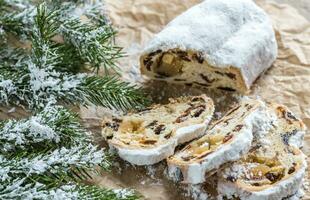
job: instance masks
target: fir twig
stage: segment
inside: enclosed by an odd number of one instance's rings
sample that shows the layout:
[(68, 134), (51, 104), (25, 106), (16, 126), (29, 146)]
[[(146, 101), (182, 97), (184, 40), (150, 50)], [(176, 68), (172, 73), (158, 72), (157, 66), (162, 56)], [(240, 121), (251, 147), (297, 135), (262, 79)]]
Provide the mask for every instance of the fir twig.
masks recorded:
[(147, 100), (140, 89), (136, 87), (112, 77), (87, 76), (83, 75), (69, 75), (65, 73), (58, 73), (54, 71), (48, 71), (44, 69), (38, 69), (33, 63), (29, 62), (27, 68), (12, 69), (11, 67), (4, 66), (0, 66), (1, 73), (0, 78), (0, 104), (25, 105), (28, 107), (36, 109), (44, 107), (48, 102), (59, 102), (76, 105), (78, 104), (87, 105), (91, 103), (105, 107), (125, 110), (132, 108), (140, 108), (149, 102)]
[[(40, 113), (28, 119), (0, 121), (0, 199), (53, 199), (61, 197), (65, 199), (99, 199), (114, 200), (118, 199), (129, 200), (139, 199), (137, 195), (128, 190), (110, 190), (84, 185), (82, 181), (90, 178), (90, 171), (96, 171), (95, 165), (105, 169), (110, 169), (110, 155), (105, 153), (92, 144), (89, 136), (81, 126), (76, 115), (61, 107), (51, 105), (58, 104), (88, 105), (93, 104), (122, 110), (143, 106), (147, 101), (142, 91), (137, 87), (121, 81), (114, 77), (102, 77), (77, 73), (87, 65), (91, 66), (97, 72), (102, 66), (106, 72), (110, 69), (117, 70), (115, 62), (122, 55), (121, 48), (115, 46), (113, 39), (115, 32), (110, 26), (104, 15), (99, 11), (102, 4), (95, 0), (91, 6), (80, 0), (70, 1), (46, 1), (42, 4), (35, 5), (43, 1), (21, 0), (0, 0), (0, 36), (1, 40), (0, 59), (0, 104), (11, 105), (21, 105), (37, 111), (43, 109)], [(10, 47), (6, 40), (12, 34), (20, 41), (27, 40), (31, 41), (31, 49), (15, 49)], [(84, 22), (80, 20), (80, 14), (87, 16), (91, 21)], [(79, 11), (81, 5), (86, 7)]]
[[(84, 22), (73, 13), (82, 6), (85, 6), (83, 1), (77, 6), (72, 3), (64, 1), (51, 1), (52, 7), (48, 6), (45, 4), (40, 4), (35, 10), (35, 7), (25, 3), (24, 4), (20, 2), (23, 8), (18, 8), (8, 1), (2, 0), (5, 6), (0, 10), (0, 27), (3, 35), (7, 32), (19, 36), (23, 39), (27, 38), (32, 40), (34, 43), (39, 38), (43, 39), (46, 42), (57, 34), (63, 37), (65, 43), (59, 43), (54, 40), (51, 44), (54, 46), (62, 46), (63, 52), (65, 55), (61, 58), (66, 61), (66, 55), (71, 53), (69, 57), (79, 58), (76, 66), (80, 70), (80, 65), (89, 64), (97, 73), (102, 66), (107, 73), (111, 68), (116, 72), (120, 71), (116, 64), (116, 59), (123, 56), (122, 49), (114, 44), (114, 37), (116, 33), (109, 24), (107, 19), (100, 10), (104, 8), (101, 3), (94, 4), (98, 1), (88, 1), (94, 5), (84, 10), (81, 14), (89, 17), (93, 22), (86, 21)], [(33, 40), (33, 27), (39, 28), (34, 33), (38, 32), (43, 34)], [(70, 64), (68, 69), (74, 69)], [(66, 67), (66, 65), (62, 65), (62, 67)], [(69, 62), (64, 63), (68, 64)]]
[[(98, 188), (94, 186), (86, 186), (81, 181), (91, 178), (89, 172), (94, 171), (97, 165), (104, 169), (109, 169), (110, 165), (109, 156), (90, 143), (89, 135), (85, 133), (78, 122), (76, 115), (61, 107), (46, 107), (43, 111), (32, 117), (20, 121), (12, 120), (1, 122), (0, 127), (0, 145), (1, 149), (0, 158), (0, 199), (25, 199), (29, 198), (42, 199), (52, 199), (62, 197), (69, 199), (103, 199), (112, 200), (120, 199), (129, 200), (138, 199), (137, 195), (131, 191), (127, 190), (110, 190)], [(41, 145), (36, 146), (43, 143), (50, 145), (50, 147), (45, 147)], [(36, 151), (32, 151), (32, 147), (36, 147)]]
[(64, 40), (66, 44), (71, 45), (75, 48), (84, 62), (89, 63), (97, 73), (102, 65), (107, 75), (110, 67), (116, 72), (120, 69), (118, 69), (115, 63), (117, 59), (123, 56), (121, 48), (114, 45), (112, 39), (116, 33), (109, 25), (103, 26), (98, 28), (89, 24), (82, 23), (77, 19), (72, 19), (65, 22), (61, 25), (60, 32), (64, 36)]
[(138, 109), (149, 103), (147, 99), (143, 93), (136, 87), (125, 82), (123, 82), (114, 77), (101, 77), (91, 76), (85, 78), (78, 90), (87, 98), (87, 100), (91, 102), (96, 105), (99, 105), (110, 108), (115, 108), (121, 110), (126, 110), (130, 108), (134, 108)]
[(59, 199), (61, 196), (61, 199), (87, 200), (95, 199), (106, 200), (136, 200), (140, 197), (131, 190), (125, 189), (120, 189), (110, 190), (93, 186), (82, 185), (78, 185), (71, 183), (62, 186), (57, 188), (50, 188), (45, 185), (41, 184), (27, 184), (24, 179), (16, 179), (10, 184), (4, 185), (0, 185), (0, 199), (26, 199), (30, 197), (34, 199)]
[(125, 189), (108, 190), (92, 186), (83, 186), (79, 188), (80, 194), (80, 199), (93, 199), (95, 198), (103, 200), (135, 200), (139, 199), (139, 195), (138, 195), (131, 190)]
[(44, 110), (36, 115), (29, 118), (30, 119), (4, 121), (0, 122), (0, 151), (2, 154), (6, 154), (10, 153), (19, 154), (18, 152), (23, 152), (26, 148), (28, 153), (51, 150), (58, 146), (70, 147), (71, 145), (75, 144), (77, 139), (81, 140), (87, 143), (92, 142), (86, 135), (78, 120), (77, 115), (59, 106), (54, 107), (48, 106), (44, 108)]
[[(32, 46), (30, 54), (18, 55), (16, 50), (6, 51), (7, 55), (0, 57), (0, 61), (2, 61), (0, 80), (0, 104), (24, 105), (32, 109), (36, 109), (44, 107), (49, 102), (58, 102), (77, 105), (78, 104), (88, 105), (90, 103), (97, 105), (124, 110), (143, 106), (147, 103), (147, 99), (141, 90), (136, 87), (112, 77), (87, 76), (83, 74), (72, 74), (61, 69), (68, 65), (67, 69), (79, 69), (82, 62), (93, 62), (97, 64), (109, 65), (113, 65), (114, 59), (121, 54), (108, 50), (111, 54), (103, 50), (115, 47), (99, 43), (97, 39), (103, 42), (110, 39), (109, 31), (99, 31), (99, 29), (93, 30), (91, 26), (86, 25), (82, 25), (75, 20), (69, 20), (64, 27), (71, 26), (68, 30), (72, 31), (77, 34), (81, 33), (93, 35), (92, 39), (83, 39), (75, 44), (70, 40), (73, 44), (59, 44), (52, 41), (52, 38), (56, 36), (59, 23), (57, 20), (59, 16), (59, 10), (51, 11), (43, 4), (37, 7), (33, 30), (31, 34)], [(79, 51), (81, 56), (74, 59)], [(77, 62), (70, 62), (72, 58)], [(74, 37), (69, 34), (65, 37)], [(105, 59), (110, 56), (111, 59)], [(110, 34), (115, 34), (111, 31)], [(97, 52), (99, 49), (101, 53)]]
[(97, 150), (97, 147), (91, 144), (81, 144), (75, 145), (69, 148), (62, 147), (51, 151), (44, 152), (44, 151), (33, 153), (22, 153), (9, 154), (8, 156), (0, 158), (0, 168), (5, 170), (0, 176), (2, 181), (6, 182), (19, 177), (26, 177), (28, 182), (36, 183), (37, 182), (55, 187), (56, 187), (65, 182), (72, 181), (87, 180), (89, 175), (87, 171), (95, 171), (95, 166), (100, 166), (104, 169), (108, 169), (110, 164), (102, 150)]
[(0, 0), (0, 25), (6, 34), (7, 33), (13, 34), (17, 36), (18, 36), (22, 39), (26, 39), (28, 34), (31, 30), (31, 26), (33, 23), (32, 19), (35, 14), (35, 10), (33, 5), (31, 5), (29, 1), (15, 0)]

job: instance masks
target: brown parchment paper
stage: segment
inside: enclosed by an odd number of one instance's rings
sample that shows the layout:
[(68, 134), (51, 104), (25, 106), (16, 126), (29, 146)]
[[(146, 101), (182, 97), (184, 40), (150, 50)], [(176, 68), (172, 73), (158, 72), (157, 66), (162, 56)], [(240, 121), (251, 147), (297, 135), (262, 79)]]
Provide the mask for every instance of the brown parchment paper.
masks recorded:
[[(257, 80), (253, 87), (251, 96), (259, 96), (264, 99), (284, 104), (303, 119), (308, 129), (303, 150), (307, 156), (310, 156), (310, 53), (310, 21), (310, 4), (310, 0), (275, 0), (279, 3), (266, 0), (256, 0), (256, 3), (268, 13), (272, 21), (276, 33), (279, 50), (278, 58), (270, 69)], [(228, 93), (224, 94), (193, 88), (169, 85), (159, 82), (145, 81), (140, 75), (139, 70), (138, 59), (144, 45), (171, 20), (187, 9), (202, 1), (200, 0), (105, 0), (107, 5), (106, 10), (109, 15), (114, 26), (119, 32), (116, 39), (117, 44), (123, 47), (128, 56), (120, 60), (119, 65), (122, 69), (124, 79), (147, 87), (155, 101), (164, 102), (168, 97), (181, 95), (206, 93), (214, 99), (216, 104), (217, 116), (239, 98)], [(173, 183), (166, 178), (165, 171), (166, 166), (164, 162), (148, 167), (140, 167), (132, 166), (119, 159), (114, 164), (112, 172), (103, 173), (90, 181), (98, 185), (113, 188), (129, 187), (135, 189), (147, 199), (154, 200), (181, 200), (194, 199), (199, 200), (206, 199), (204, 195), (191, 195), (187, 187)], [(119, 113), (98, 107), (80, 108), (80, 115), (84, 125), (90, 130), (94, 132), (98, 143), (105, 147), (106, 143), (100, 136), (100, 126), (102, 119)], [(0, 119), (15, 118), (21, 118), (30, 114), (20, 108), (10, 108), (0, 107)], [(204, 186), (204, 190), (212, 192), (212, 179), (209, 184)], [(310, 191), (306, 186), (304, 199), (310, 200)], [(305, 183), (310, 182), (309, 178), (305, 178)], [(290, 4), (281, 4), (285, 2)]]
[[(270, 70), (269, 70), (256, 81), (251, 94), (253, 96), (259, 96), (263, 99), (270, 100), (286, 105), (295, 113), (302, 118), (310, 131), (310, 23), (296, 9), (289, 5), (276, 3), (264, 0), (256, 0), (257, 4), (265, 10), (270, 16), (276, 33), (279, 49), (279, 54), (277, 59)], [(129, 81), (137, 83), (150, 84), (152, 87), (152, 94), (160, 102), (168, 92), (168, 96), (181, 95), (185, 93), (195, 94), (200, 92), (199, 89), (191, 88), (180, 88), (157, 82), (145, 83), (139, 72), (138, 59), (143, 46), (172, 19), (190, 7), (200, 2), (199, 0), (106, 0), (107, 6), (107, 11), (113, 24), (117, 29), (119, 33), (116, 39), (117, 44), (123, 47), (128, 56), (120, 61), (120, 66), (123, 70), (124, 78)], [(103, 174), (95, 179), (95, 183), (101, 185), (111, 187), (131, 187), (137, 190), (148, 199), (168, 200), (169, 199), (192, 199), (184, 194), (184, 190), (181, 191), (178, 186), (169, 181), (163, 176), (165, 165), (161, 163), (157, 165), (145, 168), (131, 166), (124, 162), (118, 161), (112, 173)], [(88, 109), (81, 108), (81, 116), (87, 126), (95, 132), (100, 133), (100, 122), (103, 117), (111, 115), (111, 112), (102, 108), (93, 107)], [(310, 156), (310, 138), (308, 130), (305, 140), (304, 152)], [(216, 100), (220, 112), (222, 103), (228, 104), (231, 98)], [(306, 5), (307, 0), (290, 1), (297, 5), (302, 2)], [(310, 199), (309, 193), (307, 190), (304, 199)], [(303, 12), (307, 14), (307, 7), (302, 7)]]

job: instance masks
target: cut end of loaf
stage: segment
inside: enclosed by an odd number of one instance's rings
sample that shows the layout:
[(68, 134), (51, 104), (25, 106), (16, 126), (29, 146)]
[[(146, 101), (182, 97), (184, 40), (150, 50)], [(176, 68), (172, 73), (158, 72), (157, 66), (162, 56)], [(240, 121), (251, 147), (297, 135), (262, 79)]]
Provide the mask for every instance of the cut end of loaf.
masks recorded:
[(243, 94), (248, 93), (250, 89), (242, 78), (240, 70), (233, 66), (223, 67), (214, 67), (209, 63), (207, 61), (204, 54), (200, 52), (190, 51), (185, 51), (178, 49), (174, 49), (166, 51), (158, 50), (145, 55), (140, 58), (141, 73), (153, 79), (162, 80), (169, 82), (180, 84), (191, 85), (207, 88), (215, 89), (232, 92), (236, 91)]
[(214, 110), (213, 100), (204, 95), (199, 96), (189, 97), (183, 97), (174, 99), (170, 99), (170, 103), (165, 105), (155, 105), (136, 113), (130, 113), (119, 119), (105, 120), (103, 123), (102, 135), (108, 139), (109, 144), (115, 148), (123, 159), (135, 164), (143, 165), (144, 164), (153, 164), (160, 161), (173, 154), (176, 146), (185, 142), (187, 142), (200, 136), (203, 134), (213, 114)]
[(274, 31), (268, 15), (251, 0), (205, 0), (189, 9), (173, 20), (146, 45), (141, 60), (141, 69), (142, 73), (154, 79), (164, 80), (169, 82), (200, 86), (210, 88), (215, 88), (221, 90), (236, 91), (242, 93), (248, 93), (251, 86), (258, 77), (271, 66), (277, 55), (277, 45)]
[[(237, 161), (230, 166), (221, 171), (219, 174), (220, 179), (218, 187), (219, 192), (224, 196), (229, 197), (234, 196), (243, 199), (281, 199), (295, 194), (298, 190), (305, 172), (306, 164), (304, 154), (299, 150), (297, 146), (290, 143), (290, 138), (294, 137), (297, 133), (303, 132), (305, 129), (304, 124), (285, 107), (281, 105), (273, 104), (269, 104), (269, 112), (275, 113), (278, 119), (274, 121), (273, 126), (267, 133), (260, 135), (254, 135), (254, 139), (253, 144), (248, 154), (241, 160)], [(298, 140), (302, 140), (301, 136)]]
[(168, 165), (172, 175), (176, 173), (172, 172), (178, 171), (182, 172), (183, 181), (186, 182), (195, 184), (204, 182), (206, 177), (213, 174), (220, 166), (228, 162), (237, 160), (247, 153), (250, 148), (253, 137), (253, 132), (271, 123), (272, 119), (271, 117), (266, 117), (264, 104), (260, 101), (251, 99), (244, 100), (238, 105), (229, 111), (227, 113), (224, 117), (213, 124), (211, 124), (210, 128), (206, 131), (206, 135), (198, 139), (193, 141), (174, 155), (167, 159)]

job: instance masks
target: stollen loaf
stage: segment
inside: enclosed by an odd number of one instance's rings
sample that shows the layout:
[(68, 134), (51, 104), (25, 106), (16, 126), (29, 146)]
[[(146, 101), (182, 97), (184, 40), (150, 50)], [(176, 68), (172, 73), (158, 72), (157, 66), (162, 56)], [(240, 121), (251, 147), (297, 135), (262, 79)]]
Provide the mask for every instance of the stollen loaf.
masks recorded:
[(209, 88), (216, 88), (221, 90), (236, 91), (246, 94), (257, 77), (271, 66), (277, 55), (277, 45), (274, 32), (269, 18), (264, 11), (260, 8), (251, 0), (206, 0), (201, 3), (191, 8), (173, 20), (147, 44), (140, 58), (141, 73), (153, 79), (163, 80), (169, 82), (201, 86)]

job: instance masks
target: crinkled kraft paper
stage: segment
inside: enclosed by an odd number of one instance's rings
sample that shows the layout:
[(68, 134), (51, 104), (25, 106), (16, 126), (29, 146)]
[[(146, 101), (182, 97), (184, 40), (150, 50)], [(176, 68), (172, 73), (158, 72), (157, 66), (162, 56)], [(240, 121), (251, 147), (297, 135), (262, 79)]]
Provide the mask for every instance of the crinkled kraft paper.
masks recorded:
[[(300, 116), (310, 131), (310, 22), (305, 19), (296, 9), (288, 5), (269, 2), (262, 0), (256, 0), (257, 4), (265, 10), (269, 15), (272, 21), (275, 30), (279, 48), (279, 54), (277, 59), (271, 68), (257, 80), (253, 88), (251, 95), (258, 96), (269, 101), (273, 101), (284, 104), (288, 107), (295, 113)], [(139, 72), (139, 66), (138, 59), (144, 45), (158, 32), (164, 28), (167, 23), (190, 7), (200, 2), (199, 0), (106, 0), (107, 6), (107, 11), (113, 24), (119, 32), (116, 39), (117, 44), (123, 47), (128, 56), (120, 61), (120, 66), (123, 70), (124, 80), (142, 84), (144, 81)], [(173, 199), (171, 200), (191, 199), (185, 196), (184, 191), (181, 195), (176, 185), (163, 176), (165, 164), (160, 164), (146, 168), (130, 166), (126, 162), (119, 161), (119, 167), (116, 166), (112, 173), (107, 173), (97, 177), (94, 182), (100, 185), (114, 188), (125, 187), (130, 187), (135, 189), (148, 199), (161, 200)], [(104, 118), (112, 114), (103, 108), (92, 107), (87, 109), (81, 108), (81, 116), (87, 126), (96, 132), (100, 132), (100, 121)], [(199, 93), (199, 89), (189, 88), (184, 90), (180, 90), (169, 86), (169, 94), (173, 94), (180, 95), (186, 93), (194, 94)], [(160, 97), (164, 95), (162, 89), (168, 86), (161, 83), (153, 83), (153, 87), (158, 87), (158, 90), (152, 91), (154, 96)], [(24, 114), (20, 111), (7, 113), (8, 109), (0, 108), (0, 119), (4, 113), (12, 117), (17, 117)], [(310, 156), (310, 137), (308, 132), (305, 139), (304, 152)], [(307, 190), (304, 199), (310, 199), (310, 194)], [(205, 198), (202, 194), (201, 199)]]

